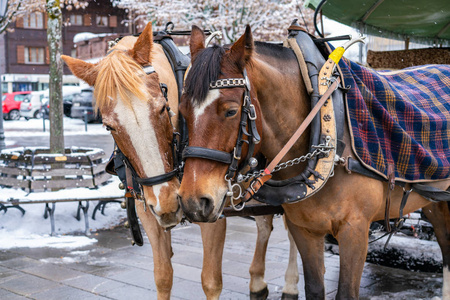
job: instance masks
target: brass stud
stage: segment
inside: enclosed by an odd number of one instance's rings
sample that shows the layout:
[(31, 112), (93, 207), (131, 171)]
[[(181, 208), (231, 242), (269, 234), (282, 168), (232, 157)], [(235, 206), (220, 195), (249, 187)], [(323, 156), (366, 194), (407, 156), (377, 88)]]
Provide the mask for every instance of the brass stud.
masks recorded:
[(130, 228), (130, 225), (128, 221), (125, 221), (124, 224), (125, 229), (126, 228)]
[(125, 188), (125, 186), (122, 182), (118, 184), (120, 185), (119, 186), (118, 185), (119, 189), (124, 190)]
[(127, 205), (126, 201), (122, 201), (121, 203), (121, 207), (122, 209), (126, 209), (127, 207)]

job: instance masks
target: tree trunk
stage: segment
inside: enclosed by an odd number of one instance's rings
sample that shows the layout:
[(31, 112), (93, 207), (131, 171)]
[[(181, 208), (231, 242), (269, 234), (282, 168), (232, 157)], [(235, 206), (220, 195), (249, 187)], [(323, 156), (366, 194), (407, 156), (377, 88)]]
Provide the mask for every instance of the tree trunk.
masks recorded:
[(60, 6), (60, 0), (46, 0), (46, 6), (48, 18), (47, 36), (49, 48), (50, 63), (49, 80), (49, 99), (50, 107), (49, 111), (50, 129), (50, 152), (64, 154), (64, 140), (63, 117), (62, 85), (63, 65), (60, 57), (62, 52), (62, 14)]

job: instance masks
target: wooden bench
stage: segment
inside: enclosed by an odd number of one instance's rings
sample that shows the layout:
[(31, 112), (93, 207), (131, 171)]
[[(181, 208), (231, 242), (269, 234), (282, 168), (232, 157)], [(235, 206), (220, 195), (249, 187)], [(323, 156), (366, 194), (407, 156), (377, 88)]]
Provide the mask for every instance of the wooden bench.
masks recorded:
[[(31, 193), (17, 197), (10, 197), (8, 194), (16, 192), (17, 194), (17, 190), (5, 192), (11, 189), (0, 189), (3, 195), (0, 196), (0, 211), (6, 211), (11, 208), (18, 209), (25, 215), (25, 210), (21, 205), (32, 204), (45, 204), (44, 215), (46, 219), (49, 217), (51, 226), (51, 235), (55, 235), (55, 223), (54, 216), (56, 207), (56, 203), (71, 202), (78, 202), (76, 217), (80, 222), (81, 218), (81, 210), (83, 212), (85, 223), (85, 234), (89, 236), (89, 219), (88, 215), (89, 203), (92, 201), (98, 201), (92, 213), (92, 217), (95, 221), (95, 216), (97, 211), (101, 211), (103, 213), (106, 204), (112, 202), (121, 203), (124, 199), (124, 191), (118, 190), (117, 185), (118, 181), (113, 180), (113, 182), (92, 190), (83, 190), (83, 194), (78, 196), (76, 194), (78, 189), (70, 189), (61, 191), (51, 192)], [(111, 191), (107, 191), (109, 188)]]
[(0, 184), (2, 188), (0, 198), (0, 211), (6, 211), (10, 208), (19, 209), (24, 215), (25, 211), (20, 205), (45, 203), (44, 219), (50, 217), (51, 225), (51, 234), (55, 235), (55, 228), (54, 215), (56, 202), (78, 202), (76, 218), (80, 220), (80, 212), (83, 211), (85, 222), (85, 233), (89, 234), (88, 210), (90, 201), (99, 201), (93, 211), (92, 218), (95, 219), (95, 214), (99, 210), (103, 213), (106, 204), (110, 202), (123, 202), (124, 192), (117, 187), (119, 180), (115, 181), (114, 186), (107, 184), (112, 177), (105, 172), (105, 166), (107, 161), (103, 159), (105, 154), (102, 149), (94, 148), (83, 148), (73, 147), (65, 149), (65, 154), (50, 154), (48, 148), (26, 148), (22, 147), (3, 150), (0, 154)]

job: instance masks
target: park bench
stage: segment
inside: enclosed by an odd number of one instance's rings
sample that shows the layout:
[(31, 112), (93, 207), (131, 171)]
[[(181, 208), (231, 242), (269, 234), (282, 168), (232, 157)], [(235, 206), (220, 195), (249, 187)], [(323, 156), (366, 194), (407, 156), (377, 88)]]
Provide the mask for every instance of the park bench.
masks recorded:
[(99, 210), (103, 213), (107, 202), (122, 202), (124, 197), (124, 191), (118, 188), (119, 180), (112, 180), (110, 175), (105, 172), (106, 161), (102, 158), (105, 154), (102, 149), (73, 147), (65, 149), (65, 154), (50, 154), (48, 148), (25, 148), (21, 147), (3, 150), (0, 154), (0, 202), (0, 211), (6, 212), (9, 208), (19, 209), (24, 215), (25, 211), (22, 205), (29, 204), (45, 204), (44, 218), (50, 218), (51, 226), (51, 234), (55, 235), (55, 226), (54, 215), (56, 203), (67, 202), (78, 202), (76, 217), (79, 221), (81, 212), (83, 211), (85, 222), (85, 234), (89, 234), (88, 210), (90, 201), (98, 201), (91, 216), (95, 220), (95, 214)]

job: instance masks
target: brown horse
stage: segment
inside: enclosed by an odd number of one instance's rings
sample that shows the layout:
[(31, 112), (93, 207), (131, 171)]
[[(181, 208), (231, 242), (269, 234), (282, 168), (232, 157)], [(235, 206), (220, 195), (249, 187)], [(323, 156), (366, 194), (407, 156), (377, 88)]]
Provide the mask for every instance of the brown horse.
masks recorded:
[[(249, 26), (243, 36), (229, 48), (217, 46), (205, 48), (202, 30), (193, 27), (190, 44), (192, 56), (192, 67), (185, 81), (185, 90), (180, 103), (180, 111), (187, 121), (190, 134), (189, 145), (201, 149), (207, 148), (230, 153), (234, 151), (240, 126), (246, 80), (251, 87), (247, 88), (256, 113), (256, 125), (262, 141), (255, 146), (255, 152), (264, 155), (270, 162), (290, 138), (311, 110), (309, 97), (302, 79), (295, 54), (292, 50), (276, 45), (264, 43), (254, 43)], [(303, 263), (307, 299), (325, 299), (324, 274), (324, 235), (331, 234), (338, 240), (340, 249), (340, 272), (337, 299), (358, 299), (359, 287), (367, 251), (369, 226), (372, 221), (383, 219), (385, 214), (385, 197), (388, 188), (387, 183), (356, 174), (349, 174), (341, 167), (335, 169), (334, 175), (319, 192), (300, 202), (283, 205), (289, 229), (299, 250)], [(191, 155), (186, 157), (184, 177), (179, 190), (179, 195), (185, 215), (193, 221), (202, 222), (214, 222), (220, 214), (229, 189), (226, 182), (229, 166), (224, 159), (221, 163), (213, 159)], [(432, 222), (442, 251), (444, 264), (444, 297), (450, 297), (449, 275), (450, 243), (450, 213), (446, 203), (433, 203), (413, 192), (404, 209), (405, 214), (421, 208)], [(284, 158), (284, 162), (307, 153), (309, 149), (309, 131), (306, 131)], [(402, 189), (397, 186), (391, 195), (390, 217), (398, 217)], [(287, 168), (273, 175), (276, 180), (291, 178), (298, 174), (299, 168)], [(217, 89), (209, 85), (221, 79), (234, 79), (238, 86)], [(450, 180), (429, 183), (443, 190), (448, 188)], [(347, 148), (342, 156), (353, 156), (352, 150)], [(244, 145), (241, 157), (245, 157), (248, 148)], [(346, 144), (350, 143), (347, 131)]]
[[(167, 111), (168, 106), (174, 114), (178, 112), (178, 104), (177, 83), (171, 66), (161, 46), (153, 41), (152, 28), (150, 22), (138, 38), (129, 36), (122, 38), (98, 64), (89, 63), (63, 55), (62, 59), (67, 63), (73, 74), (94, 87), (95, 102), (101, 113), (104, 125), (111, 133), (118, 146), (127, 158), (139, 177), (151, 177), (170, 172), (173, 168), (171, 142), (176, 118), (171, 118)], [(176, 177), (167, 182), (152, 186), (143, 186), (145, 201), (142, 203), (136, 200), (137, 213), (149, 239), (153, 252), (155, 280), (159, 299), (169, 299), (173, 280), (173, 271), (170, 259), (172, 255), (170, 231), (165, 231), (180, 222), (182, 214), (177, 197), (179, 183)], [(200, 224), (204, 250), (202, 277), (202, 285), (207, 299), (218, 299), (222, 289), (222, 280), (221, 267), (226, 227), (226, 220), (222, 219), (213, 224)], [(250, 291), (258, 291), (268, 286), (264, 281), (264, 259), (268, 241), (272, 227), (272, 216), (258, 217), (258, 239), (253, 262), (250, 270), (251, 276)], [(295, 294), (298, 275), (291, 267), (288, 271), (288, 277), (285, 289), (288, 293)], [(159, 84), (167, 84), (168, 98), (167, 104)], [(295, 255), (290, 266), (296, 266)], [(146, 74), (145, 70), (150, 70), (150, 74)]]

